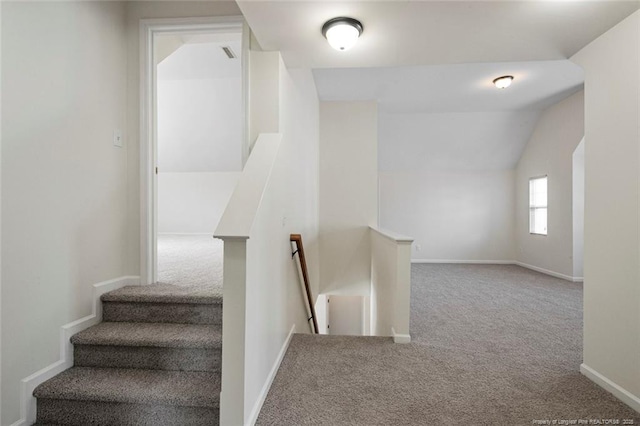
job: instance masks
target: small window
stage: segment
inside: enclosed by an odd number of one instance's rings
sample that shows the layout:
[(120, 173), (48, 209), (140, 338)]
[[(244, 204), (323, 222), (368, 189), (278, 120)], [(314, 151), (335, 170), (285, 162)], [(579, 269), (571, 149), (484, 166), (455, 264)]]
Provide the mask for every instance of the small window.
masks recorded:
[(530, 205), (530, 233), (532, 234), (547, 235), (547, 176), (529, 179)]

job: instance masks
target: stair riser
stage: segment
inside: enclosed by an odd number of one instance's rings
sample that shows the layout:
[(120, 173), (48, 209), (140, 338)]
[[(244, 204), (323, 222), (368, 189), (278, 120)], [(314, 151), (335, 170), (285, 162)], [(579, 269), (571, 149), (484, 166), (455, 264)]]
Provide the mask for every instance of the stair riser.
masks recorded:
[(116, 302), (103, 302), (103, 321), (122, 322), (178, 323), (187, 324), (222, 324), (222, 304), (188, 304), (154, 303)]
[(98, 426), (114, 425), (125, 426), (210, 426), (219, 424), (219, 408), (160, 406), (104, 402), (45, 399), (39, 398), (37, 408), (37, 419), (39, 423), (49, 423), (79, 426), (93, 425)]
[(142, 368), (152, 370), (204, 371), (217, 372), (221, 370), (222, 358), (222, 349), (151, 348), (147, 347), (87, 345), (76, 345), (73, 349), (73, 358), (75, 367), (133, 368)]
[(74, 365), (82, 367), (131, 368), (160, 370), (205, 371), (216, 372), (221, 371), (221, 348), (211, 349), (181, 348), (166, 348), (119, 346), (83, 345), (75, 345), (74, 350)]

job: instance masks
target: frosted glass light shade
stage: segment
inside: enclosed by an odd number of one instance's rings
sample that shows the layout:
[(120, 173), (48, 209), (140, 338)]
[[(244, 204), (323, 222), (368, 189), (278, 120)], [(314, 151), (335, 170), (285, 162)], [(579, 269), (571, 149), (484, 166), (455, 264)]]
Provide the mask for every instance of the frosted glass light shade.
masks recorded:
[(508, 75), (506, 76), (499, 77), (493, 80), (493, 82), (497, 88), (502, 89), (506, 88), (510, 86), (514, 78), (513, 76)]
[(357, 20), (350, 18), (334, 18), (323, 25), (322, 32), (330, 45), (335, 49), (341, 51), (346, 51), (355, 45), (363, 30), (362, 24)]

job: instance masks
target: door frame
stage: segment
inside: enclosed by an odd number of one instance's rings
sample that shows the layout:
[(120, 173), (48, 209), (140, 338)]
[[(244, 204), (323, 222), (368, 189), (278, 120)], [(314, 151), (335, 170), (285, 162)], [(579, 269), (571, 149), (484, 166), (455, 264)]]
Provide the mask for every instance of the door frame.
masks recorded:
[(248, 156), (247, 130), (248, 116), (247, 112), (248, 98), (248, 56), (250, 32), (242, 16), (226, 16), (220, 17), (149, 19), (140, 20), (139, 29), (140, 73), (140, 101), (139, 105), (140, 129), (139, 140), (140, 144), (140, 284), (151, 284), (157, 282), (157, 178), (156, 169), (157, 165), (156, 104), (156, 71), (154, 53), (154, 40), (157, 35), (165, 34), (214, 33), (225, 33), (236, 32), (241, 34), (242, 100), (243, 130), (242, 165)]

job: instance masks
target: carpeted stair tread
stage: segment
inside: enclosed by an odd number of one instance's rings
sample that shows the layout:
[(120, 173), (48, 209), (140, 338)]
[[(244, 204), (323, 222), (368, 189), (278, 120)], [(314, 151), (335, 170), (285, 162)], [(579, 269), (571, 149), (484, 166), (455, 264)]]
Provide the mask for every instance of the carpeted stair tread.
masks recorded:
[(74, 345), (99, 345), (122, 346), (149, 347), (180, 348), (219, 348), (222, 343), (221, 326), (213, 325), (155, 323), (108, 322), (103, 322), (72, 336), (71, 341)]
[(43, 383), (33, 391), (36, 398), (50, 399), (123, 403), (214, 408), (219, 407), (220, 375), (215, 373), (129, 369), (73, 367)]
[(203, 304), (222, 304), (222, 298), (220, 294), (211, 288), (205, 287), (192, 287), (158, 283), (158, 284), (134, 286), (127, 286), (104, 294), (100, 297), (103, 302), (166, 303)]

